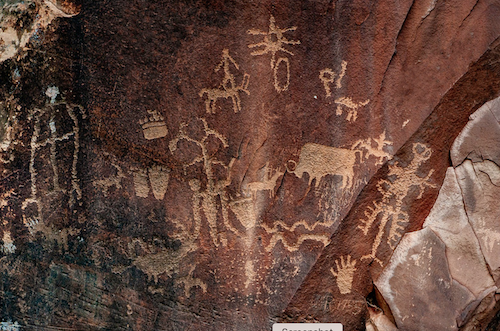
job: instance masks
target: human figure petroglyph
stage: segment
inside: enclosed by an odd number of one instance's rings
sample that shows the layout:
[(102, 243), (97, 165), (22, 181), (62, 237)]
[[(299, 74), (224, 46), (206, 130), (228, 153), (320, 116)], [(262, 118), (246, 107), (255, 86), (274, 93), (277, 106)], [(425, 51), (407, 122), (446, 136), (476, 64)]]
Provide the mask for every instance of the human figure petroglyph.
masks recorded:
[[(43, 222), (43, 209), (41, 199), (42, 195), (39, 191), (39, 187), (37, 183), (38, 177), (38, 172), (35, 165), (35, 159), (44, 147), (48, 147), (49, 154), (48, 158), (50, 167), (52, 171), (52, 177), (51, 179), (52, 187), (50, 192), (44, 192), (43, 194), (50, 194), (59, 193), (68, 194), (69, 198), (68, 203), (70, 208), (74, 207), (75, 202), (81, 200), (82, 196), (77, 170), (80, 148), (79, 121), (77, 115), (77, 111), (81, 113), (83, 118), (85, 118), (85, 114), (80, 106), (59, 102), (52, 103), (54, 97), (50, 95), (51, 101), (42, 109), (35, 109), (30, 118), (34, 121), (34, 127), (30, 145), (31, 146), (29, 167), (31, 187), (31, 196), (24, 201), (21, 209), (26, 210), (29, 205), (35, 205), (37, 222)], [(69, 181), (69, 190), (63, 187), (61, 183), (60, 171), (58, 159), (58, 144), (72, 141), (73, 145), (73, 152), (70, 169), (71, 169), (71, 177)], [(57, 114), (68, 116), (72, 122), (71, 131), (64, 133), (58, 131), (58, 125), (55, 118)], [(30, 222), (30, 219), (25, 219), (25, 223)], [(41, 131), (45, 133), (42, 137)]]
[(413, 159), (407, 167), (403, 167), (395, 165), (390, 165), (387, 177), (395, 179), (382, 179), (377, 184), (377, 189), (382, 195), (381, 202), (374, 202), (373, 207), (369, 207), (364, 213), (366, 217), (358, 227), (366, 236), (372, 226), (379, 217), (380, 221), (378, 227), (378, 231), (373, 243), (371, 253), (362, 257), (361, 259), (373, 259), (381, 265), (383, 264), (376, 256), (378, 249), (382, 243), (385, 232), (386, 226), (390, 221), (390, 226), (387, 236), (387, 244), (394, 250), (405, 228), (409, 221), (409, 215), (403, 208), (403, 201), (414, 187), (418, 188), (418, 195), (415, 199), (421, 199), (424, 193), (427, 188), (433, 188), (437, 187), (429, 182), (434, 171), (432, 168), (425, 177), (420, 177), (417, 173), (421, 165), (431, 158), (432, 150), (427, 146), (420, 143), (416, 143), (412, 145)]
[(222, 98), (226, 99), (231, 98), (233, 105), (233, 109), (236, 114), (241, 110), (241, 101), (239, 93), (243, 92), (250, 96), (250, 92), (248, 89), (250, 75), (245, 72), (240, 85), (237, 86), (235, 76), (231, 73), (230, 66), (232, 64), (239, 71), (239, 66), (233, 58), (229, 54), (229, 49), (224, 49), (222, 53), (222, 61), (215, 67), (215, 72), (217, 72), (222, 68), (224, 73), (224, 77), (219, 88), (209, 89), (211, 88), (205, 88), (200, 91), (199, 96), (204, 97), (205, 93), (207, 97), (205, 104), (207, 113), (215, 114), (216, 108), (216, 103), (218, 99)]
[(152, 111), (148, 110), (149, 115), (139, 121), (139, 123), (142, 127), (143, 133), (145, 139), (150, 140), (156, 139), (164, 137), (168, 134), (168, 130), (166, 125), (164, 121), (164, 117), (157, 112), (156, 110)]
[[(263, 42), (248, 45), (249, 48), (254, 48), (263, 47), (262, 49), (251, 52), (252, 57), (271, 53), (271, 60), (270, 64), (273, 71), (274, 83), (275, 90), (280, 93), (288, 89), (290, 81), (290, 68), (289, 59), (285, 57), (276, 58), (276, 54), (279, 52), (284, 52), (293, 56), (294, 54), (283, 46), (289, 45), (297, 45), (301, 42), (297, 40), (288, 40), (283, 34), (287, 32), (294, 31), (298, 28), (296, 27), (281, 29), (277, 27), (274, 16), (270, 16), (268, 31), (250, 29), (246, 32), (251, 35), (260, 35), (264, 36)], [(285, 84), (279, 84), (278, 73), (279, 66), (282, 62), (286, 65), (287, 76), (287, 80)]]
[[(201, 154), (193, 159), (190, 163), (185, 164), (185, 168), (201, 162), (207, 179), (205, 187), (201, 188), (201, 182), (197, 181), (190, 181), (189, 184), (193, 194), (193, 211), (196, 222), (201, 222), (201, 210), (205, 217), (209, 226), (209, 232), (213, 242), (217, 248), (221, 243), (224, 247), (227, 242), (225, 233), (218, 231), (217, 218), (219, 204), (221, 209), (223, 224), (228, 230), (239, 233), (230, 223), (228, 213), (229, 207), (229, 200), (226, 190), (231, 182), (231, 169), (235, 159), (233, 158), (227, 165), (210, 154), (208, 150), (208, 139), (212, 136), (219, 140), (225, 149), (229, 146), (226, 138), (222, 135), (209, 127), (205, 119), (199, 119), (203, 126), (203, 132), (199, 139), (190, 137), (186, 129), (188, 124), (182, 123), (179, 130), (179, 134), (169, 144), (169, 148), (172, 153), (176, 151), (178, 147), (178, 143), (183, 140), (193, 143), (200, 148)], [(215, 164), (227, 170), (227, 176), (225, 179), (217, 180), (215, 174), (214, 168)]]
[(335, 260), (336, 267), (337, 271), (332, 267), (330, 271), (336, 278), (338, 287), (341, 294), (346, 294), (351, 293), (353, 278), (354, 274), (356, 270), (355, 266), (356, 264), (356, 260), (351, 261), (351, 257), (349, 254), (344, 260), (344, 256), (340, 256), (340, 265), (339, 260)]

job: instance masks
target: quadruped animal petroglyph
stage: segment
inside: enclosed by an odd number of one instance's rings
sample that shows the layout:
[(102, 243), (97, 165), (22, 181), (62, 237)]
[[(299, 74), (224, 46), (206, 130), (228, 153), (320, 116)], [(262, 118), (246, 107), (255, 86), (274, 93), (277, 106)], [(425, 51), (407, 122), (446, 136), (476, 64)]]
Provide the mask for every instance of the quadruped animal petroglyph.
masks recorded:
[[(354, 184), (354, 168), (356, 164), (374, 157), (376, 165), (379, 164), (390, 155), (382, 149), (386, 146), (393, 144), (385, 138), (385, 132), (377, 139), (370, 138), (363, 140), (359, 140), (352, 145), (351, 149), (333, 147), (312, 143), (306, 143), (301, 149), (298, 163), (289, 159), (287, 166), (287, 171), (294, 174), (301, 179), (305, 172), (309, 174), (309, 186), (315, 180), (315, 188), (317, 188), (324, 177), (329, 175), (342, 177), (340, 189), (351, 189)], [(372, 147), (374, 142), (377, 147)]]
[(229, 49), (224, 49), (222, 53), (222, 60), (216, 67), (214, 72), (218, 72), (222, 67), (224, 74), (224, 76), (219, 88), (204, 88), (199, 92), (199, 96), (202, 97), (206, 96), (205, 104), (207, 113), (211, 114), (215, 114), (217, 100), (222, 98), (226, 99), (231, 98), (233, 105), (233, 109), (236, 114), (241, 110), (241, 101), (239, 93), (243, 92), (250, 96), (248, 88), (250, 75), (246, 73), (244, 74), (240, 84), (238, 85), (235, 77), (231, 72), (230, 68), (231, 64), (239, 71), (239, 66), (233, 58), (229, 54)]

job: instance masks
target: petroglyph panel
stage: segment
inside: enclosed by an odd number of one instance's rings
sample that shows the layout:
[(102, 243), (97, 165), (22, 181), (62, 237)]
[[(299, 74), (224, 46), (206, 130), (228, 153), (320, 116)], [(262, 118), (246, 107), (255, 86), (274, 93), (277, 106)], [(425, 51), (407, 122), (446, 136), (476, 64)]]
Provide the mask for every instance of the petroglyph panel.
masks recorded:
[[(225, 137), (209, 127), (205, 119), (198, 119), (201, 123), (202, 129), (194, 138), (189, 135), (187, 130), (188, 128), (188, 123), (181, 123), (177, 137), (170, 141), (169, 148), (172, 153), (177, 152), (179, 143), (183, 141), (191, 143), (199, 147), (200, 154), (195, 156), (191, 162), (184, 164), (184, 168), (200, 163), (202, 165), (204, 174), (206, 178), (206, 185), (203, 185), (199, 179), (193, 179), (189, 181), (189, 186), (192, 192), (192, 207), (196, 225), (202, 223), (202, 216), (204, 216), (209, 226), (209, 233), (213, 243), (216, 247), (227, 245), (226, 233), (218, 230), (219, 225), (218, 218), (219, 210), (222, 216), (222, 223), (220, 226), (235, 233), (240, 233), (229, 221), (230, 200), (227, 192), (227, 188), (231, 182), (231, 169), (235, 160), (234, 158), (227, 164), (222, 161), (215, 158), (209, 153), (209, 144), (211, 139), (218, 140), (223, 149), (230, 147)], [(226, 178), (217, 178), (215, 171), (215, 167), (222, 167), (226, 172)]]

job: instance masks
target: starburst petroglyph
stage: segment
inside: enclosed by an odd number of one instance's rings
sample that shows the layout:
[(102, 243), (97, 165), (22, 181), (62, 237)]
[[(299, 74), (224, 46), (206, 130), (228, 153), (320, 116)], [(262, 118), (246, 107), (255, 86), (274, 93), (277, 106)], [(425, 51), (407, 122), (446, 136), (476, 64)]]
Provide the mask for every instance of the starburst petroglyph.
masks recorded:
[(356, 264), (356, 260), (351, 261), (351, 257), (349, 254), (344, 260), (344, 256), (341, 256), (339, 265), (339, 260), (335, 260), (336, 267), (337, 271), (335, 271), (333, 267), (330, 269), (331, 273), (335, 276), (337, 281), (337, 285), (339, 289), (341, 294), (346, 294), (351, 293), (353, 279), (354, 273), (356, 270), (355, 266)]
[(250, 93), (248, 87), (250, 75), (245, 72), (240, 85), (237, 85), (235, 76), (231, 73), (230, 66), (232, 64), (239, 71), (239, 66), (233, 58), (229, 54), (229, 49), (224, 49), (222, 53), (222, 61), (215, 67), (215, 72), (217, 72), (222, 68), (224, 72), (224, 78), (220, 85), (220, 88), (209, 89), (205, 88), (200, 91), (199, 96), (203, 97), (206, 93), (207, 97), (205, 104), (207, 113), (215, 114), (217, 100), (221, 98), (231, 98), (233, 105), (233, 109), (236, 114), (241, 110), (241, 101), (239, 93), (243, 92), (250, 96)]
[[(248, 45), (249, 48), (254, 48), (263, 47), (262, 49), (251, 52), (251, 55), (256, 56), (268, 54), (271, 54), (270, 66), (273, 71), (275, 89), (280, 93), (288, 89), (290, 81), (289, 59), (285, 57), (276, 58), (276, 54), (279, 52), (284, 52), (290, 55), (295, 55), (291, 51), (285, 48), (286, 45), (297, 45), (301, 43), (297, 40), (288, 40), (284, 35), (284, 33), (297, 30), (296, 26), (290, 28), (280, 29), (276, 24), (275, 18), (271, 15), (269, 22), (269, 27), (268, 31), (264, 31), (251, 29), (247, 31), (248, 34), (253, 35), (260, 35), (264, 36), (263, 42)], [(281, 63), (286, 64), (287, 76), (287, 80), (285, 84), (279, 84), (278, 73), (278, 68)]]

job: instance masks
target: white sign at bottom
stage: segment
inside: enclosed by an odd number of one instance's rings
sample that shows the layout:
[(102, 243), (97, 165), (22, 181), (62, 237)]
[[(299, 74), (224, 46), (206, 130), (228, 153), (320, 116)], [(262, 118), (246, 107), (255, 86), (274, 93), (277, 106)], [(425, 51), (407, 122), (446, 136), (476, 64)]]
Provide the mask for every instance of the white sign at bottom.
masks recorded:
[(274, 323), (273, 326), (272, 331), (343, 331), (343, 326), (339, 323)]

